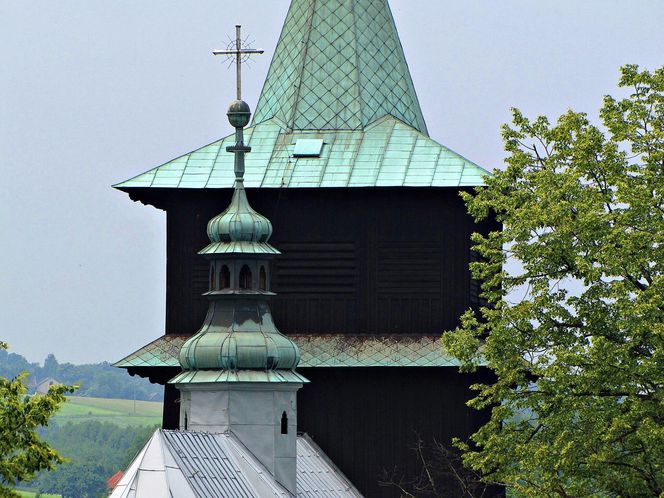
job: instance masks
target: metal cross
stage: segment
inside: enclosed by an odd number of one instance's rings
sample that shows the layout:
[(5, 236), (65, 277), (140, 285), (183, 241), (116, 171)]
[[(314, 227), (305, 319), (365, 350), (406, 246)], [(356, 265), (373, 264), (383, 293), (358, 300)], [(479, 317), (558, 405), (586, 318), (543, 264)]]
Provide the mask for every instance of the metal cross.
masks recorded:
[(236, 25), (236, 38), (229, 46), (226, 50), (214, 50), (213, 55), (227, 55), (231, 60), (235, 59), (236, 64), (237, 84), (237, 100), (241, 100), (241, 64), (247, 60), (252, 55), (264, 54), (264, 50), (260, 49), (244, 48), (242, 46), (241, 33), (241, 25)]

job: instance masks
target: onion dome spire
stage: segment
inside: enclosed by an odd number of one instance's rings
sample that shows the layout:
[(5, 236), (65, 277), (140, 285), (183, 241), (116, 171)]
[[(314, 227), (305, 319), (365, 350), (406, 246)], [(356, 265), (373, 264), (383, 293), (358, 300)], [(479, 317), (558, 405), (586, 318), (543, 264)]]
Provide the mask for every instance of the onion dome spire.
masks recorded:
[(247, 102), (236, 100), (231, 103), (227, 114), (229, 121), (236, 129), (236, 144), (227, 148), (226, 151), (235, 153), (235, 172), (234, 193), (230, 204), (227, 209), (210, 220), (207, 227), (207, 233), (211, 243), (199, 253), (206, 255), (237, 252), (263, 254), (279, 254), (279, 252), (267, 242), (272, 233), (272, 225), (269, 219), (255, 211), (249, 204), (244, 186), (245, 154), (250, 152), (251, 148), (245, 145), (243, 141), (243, 127), (248, 124), (251, 114)]
[[(251, 207), (248, 201), (243, 180), (245, 167), (244, 156), (252, 150), (244, 144), (243, 127), (248, 124), (251, 114), (247, 102), (236, 100), (231, 103), (227, 114), (229, 121), (235, 128), (236, 143), (225, 150), (235, 154), (235, 177), (233, 198), (227, 209), (210, 220), (206, 229), (211, 243), (198, 253), (210, 259), (210, 290), (206, 294), (210, 299), (210, 306), (204, 323), (200, 330), (183, 344), (179, 356), (180, 364), (185, 371), (173, 380), (178, 383), (198, 382), (196, 373), (202, 370), (221, 371), (217, 380), (227, 379), (228, 374), (249, 370), (272, 371), (293, 371), (298, 364), (300, 355), (296, 344), (278, 331), (273, 321), (267, 299), (274, 294), (269, 291), (269, 259), (280, 253), (267, 242), (273, 231), (270, 221)], [(300, 382), (304, 379), (292, 372)]]

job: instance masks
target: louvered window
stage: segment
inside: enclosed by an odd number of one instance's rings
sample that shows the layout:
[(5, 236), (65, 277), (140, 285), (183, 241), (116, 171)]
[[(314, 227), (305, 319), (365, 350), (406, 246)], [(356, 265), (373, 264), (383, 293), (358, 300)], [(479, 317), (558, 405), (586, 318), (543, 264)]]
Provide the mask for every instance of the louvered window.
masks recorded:
[(441, 250), (438, 245), (424, 242), (383, 242), (378, 249), (376, 277), (376, 289), (379, 294), (394, 293), (404, 294), (409, 293), (416, 295), (429, 294), (438, 296), (441, 292)]
[(355, 245), (351, 243), (308, 243), (286, 243), (279, 246), (282, 254), (275, 262), (275, 269), (273, 281), (273, 289), (279, 294), (315, 294), (332, 293), (339, 294), (356, 292), (358, 278)]

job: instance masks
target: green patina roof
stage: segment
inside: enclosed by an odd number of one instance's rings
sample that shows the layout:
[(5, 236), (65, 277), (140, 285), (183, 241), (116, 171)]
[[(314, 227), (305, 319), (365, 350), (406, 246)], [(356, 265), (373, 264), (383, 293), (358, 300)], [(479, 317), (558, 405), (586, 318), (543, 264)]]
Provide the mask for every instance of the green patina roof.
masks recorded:
[[(300, 351), (301, 358), (298, 367), (456, 367), (460, 364), (456, 359), (444, 353), (438, 336), (418, 336), (396, 335), (377, 336), (351, 335), (294, 335), (287, 335), (296, 343)], [(164, 335), (116, 363), (115, 366), (123, 368), (138, 367), (180, 367), (178, 356), (180, 348), (189, 336)]]
[[(386, 116), (364, 130), (348, 131), (289, 131), (276, 118), (245, 129), (245, 137), (253, 151), (245, 157), (246, 169), (244, 179), (245, 186), (250, 188), (351, 187), (409, 186), (418, 187), (454, 187), (483, 185), (483, 177), (490, 174), (477, 165), (402, 122)], [(151, 187), (156, 188), (230, 188), (234, 183), (233, 155), (225, 152), (225, 148), (234, 143), (234, 134), (222, 139), (115, 186), (119, 188)], [(324, 142), (320, 157), (293, 157), (294, 144), (300, 138), (321, 138)]]
[(198, 252), (198, 254), (211, 257), (226, 254), (249, 254), (272, 255), (277, 255), (281, 253), (275, 248), (268, 244), (257, 244), (253, 242), (239, 241), (235, 241), (231, 242), (218, 242), (209, 244)]
[(274, 324), (269, 307), (264, 297), (267, 293), (251, 289), (251, 293), (258, 298), (214, 292), (207, 293), (212, 299), (204, 322), (200, 330), (184, 342), (179, 350), (179, 364), (186, 370), (202, 370), (206, 369), (229, 370), (291, 370), (297, 366), (300, 356), (297, 346), (286, 336), (280, 333)]
[[(254, 116), (253, 126), (245, 130), (245, 141), (253, 150), (246, 157), (245, 186), (252, 188), (351, 187), (411, 186), (416, 187), (453, 187), (482, 185), (486, 170), (429, 138), (387, 0), (293, 0)], [(115, 186), (122, 189), (141, 188), (230, 188), (234, 184), (233, 155), (226, 152), (226, 147), (234, 144), (234, 136), (228, 136)], [(302, 139), (323, 139), (320, 157), (300, 157), (294, 154), (296, 142)]]
[(267, 218), (254, 210), (249, 204), (241, 177), (235, 181), (235, 190), (230, 204), (226, 210), (211, 219), (207, 225), (207, 234), (210, 240), (209, 244), (198, 253), (203, 255), (256, 254), (264, 255), (280, 253), (267, 242), (272, 233), (272, 224)]
[(199, 370), (195, 371), (182, 371), (167, 383), (172, 384), (198, 384), (239, 382), (280, 383), (289, 383), (291, 382), (310, 383), (306, 378), (294, 371), (288, 370), (268, 370), (264, 371), (250, 370), (240, 370), (236, 371), (224, 370)]
[(277, 116), (289, 129), (351, 129), (361, 129), (389, 113), (426, 135), (427, 130), (387, 0), (292, 0), (254, 117), (255, 124)]

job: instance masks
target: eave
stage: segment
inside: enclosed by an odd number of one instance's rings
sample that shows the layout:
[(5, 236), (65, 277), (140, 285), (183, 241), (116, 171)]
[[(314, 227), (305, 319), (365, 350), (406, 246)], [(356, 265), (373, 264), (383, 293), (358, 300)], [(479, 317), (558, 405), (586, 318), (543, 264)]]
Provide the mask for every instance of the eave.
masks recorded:
[[(297, 344), (302, 358), (297, 368), (365, 367), (459, 367), (459, 361), (444, 352), (439, 335), (376, 335), (324, 334), (320, 335), (300, 334), (287, 334)], [(189, 336), (183, 335), (164, 335), (115, 363), (116, 367), (131, 369), (160, 368), (179, 369), (178, 353), (182, 344)]]

